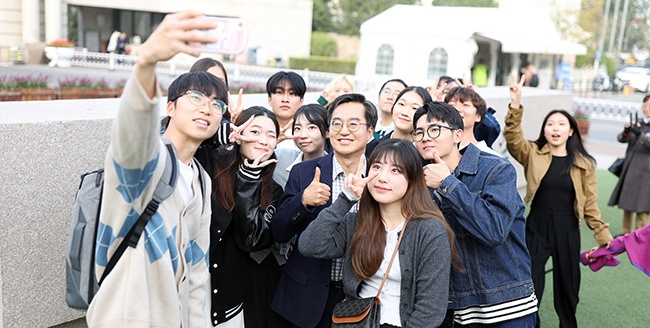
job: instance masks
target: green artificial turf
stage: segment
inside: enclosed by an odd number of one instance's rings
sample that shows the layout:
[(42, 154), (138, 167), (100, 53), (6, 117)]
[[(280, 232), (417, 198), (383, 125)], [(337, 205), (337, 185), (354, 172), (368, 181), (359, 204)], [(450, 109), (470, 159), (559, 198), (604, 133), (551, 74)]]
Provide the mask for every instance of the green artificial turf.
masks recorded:
[[(650, 277), (631, 265), (625, 253), (618, 256), (621, 262), (617, 267), (605, 267), (596, 272), (591, 271), (589, 267), (581, 265), (581, 275), (580, 298), (577, 311), (578, 323), (580, 327), (594, 328), (607, 327), (650, 327)], [(601, 211), (603, 221), (610, 223), (610, 230), (614, 236), (622, 233), (622, 211), (617, 207), (610, 207), (606, 205), (617, 180), (616, 176), (605, 170), (597, 170), (599, 198), (597, 202)], [(559, 322), (553, 306), (553, 284), (552, 273), (546, 274), (546, 286), (539, 313), (542, 327), (559, 327)], [(581, 234), (582, 252), (597, 245), (593, 237), (593, 233), (583, 222)], [(551, 259), (546, 268), (552, 268)]]

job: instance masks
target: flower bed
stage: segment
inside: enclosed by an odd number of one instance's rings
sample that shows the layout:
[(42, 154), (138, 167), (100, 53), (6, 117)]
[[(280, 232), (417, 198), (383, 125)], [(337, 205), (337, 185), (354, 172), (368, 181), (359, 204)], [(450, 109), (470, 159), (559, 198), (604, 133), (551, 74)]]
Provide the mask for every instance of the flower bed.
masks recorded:
[(49, 79), (49, 75), (30, 75), (10, 76), (0, 76), (0, 101), (21, 101), (44, 100), (67, 99), (114, 98), (121, 95), (126, 80), (122, 80), (111, 86), (105, 79), (93, 80), (86, 77), (66, 77), (58, 80), (59, 88), (52, 88), (48, 86)]

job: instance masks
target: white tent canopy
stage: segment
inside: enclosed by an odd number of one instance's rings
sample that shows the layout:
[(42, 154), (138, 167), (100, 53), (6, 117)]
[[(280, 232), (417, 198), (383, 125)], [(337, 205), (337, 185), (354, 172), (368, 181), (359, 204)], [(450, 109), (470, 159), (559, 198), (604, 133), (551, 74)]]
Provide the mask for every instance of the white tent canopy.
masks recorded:
[[(430, 80), (433, 75), (448, 75), (461, 76), (470, 74), (470, 69), (474, 64), (481, 44), (481, 57), (490, 59), (489, 67), (493, 75), (497, 70), (497, 57), (507, 54), (511, 57), (507, 69), (518, 70), (519, 54), (527, 54), (529, 58), (543, 61), (549, 81), (552, 77), (553, 58), (559, 55), (577, 55), (586, 54), (586, 47), (563, 39), (559, 34), (547, 10), (527, 2), (525, 6), (519, 4), (497, 8), (459, 7), (441, 7), (414, 5), (396, 5), (364, 22), (361, 26), (359, 57), (356, 68), (356, 75), (384, 81), (387, 76), (395, 76), (415, 81)], [(439, 60), (441, 53), (445, 60)], [(490, 76), (492, 82), (495, 76)]]

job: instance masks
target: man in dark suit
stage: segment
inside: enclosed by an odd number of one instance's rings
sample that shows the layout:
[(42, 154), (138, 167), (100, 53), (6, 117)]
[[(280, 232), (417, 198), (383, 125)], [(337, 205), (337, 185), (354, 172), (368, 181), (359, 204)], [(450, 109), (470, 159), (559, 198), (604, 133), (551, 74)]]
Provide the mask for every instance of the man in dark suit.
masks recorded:
[[(325, 156), (297, 164), (291, 171), (278, 210), (271, 223), (273, 236), (277, 242), (285, 242), (300, 234), (317, 216), (322, 209), (330, 205), (338, 196), (342, 189), (347, 174), (356, 173), (360, 161), (366, 161), (364, 154), (367, 142), (372, 139), (375, 125), (377, 121), (377, 109), (361, 94), (344, 94), (335, 99), (328, 109), (329, 135), (333, 151)], [(343, 300), (341, 261), (307, 258), (298, 251), (296, 244), (284, 268), (271, 308), (297, 327), (305, 328), (322, 327), (330, 327), (332, 310), (335, 304)]]

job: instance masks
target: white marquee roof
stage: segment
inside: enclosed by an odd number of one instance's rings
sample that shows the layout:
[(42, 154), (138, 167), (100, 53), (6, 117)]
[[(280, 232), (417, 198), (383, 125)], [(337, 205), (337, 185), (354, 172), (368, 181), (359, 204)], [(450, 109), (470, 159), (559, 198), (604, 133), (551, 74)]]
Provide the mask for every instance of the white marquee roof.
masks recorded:
[(417, 5), (396, 5), (369, 19), (361, 25), (361, 34), (400, 35), (416, 36), (433, 40), (440, 38), (467, 39), (471, 38), (495, 40), (501, 43), (501, 51), (505, 53), (571, 54), (586, 54), (586, 46), (563, 40), (556, 30), (554, 23), (545, 11), (539, 11), (534, 6), (525, 11), (502, 8), (448, 7), (421, 6)]

